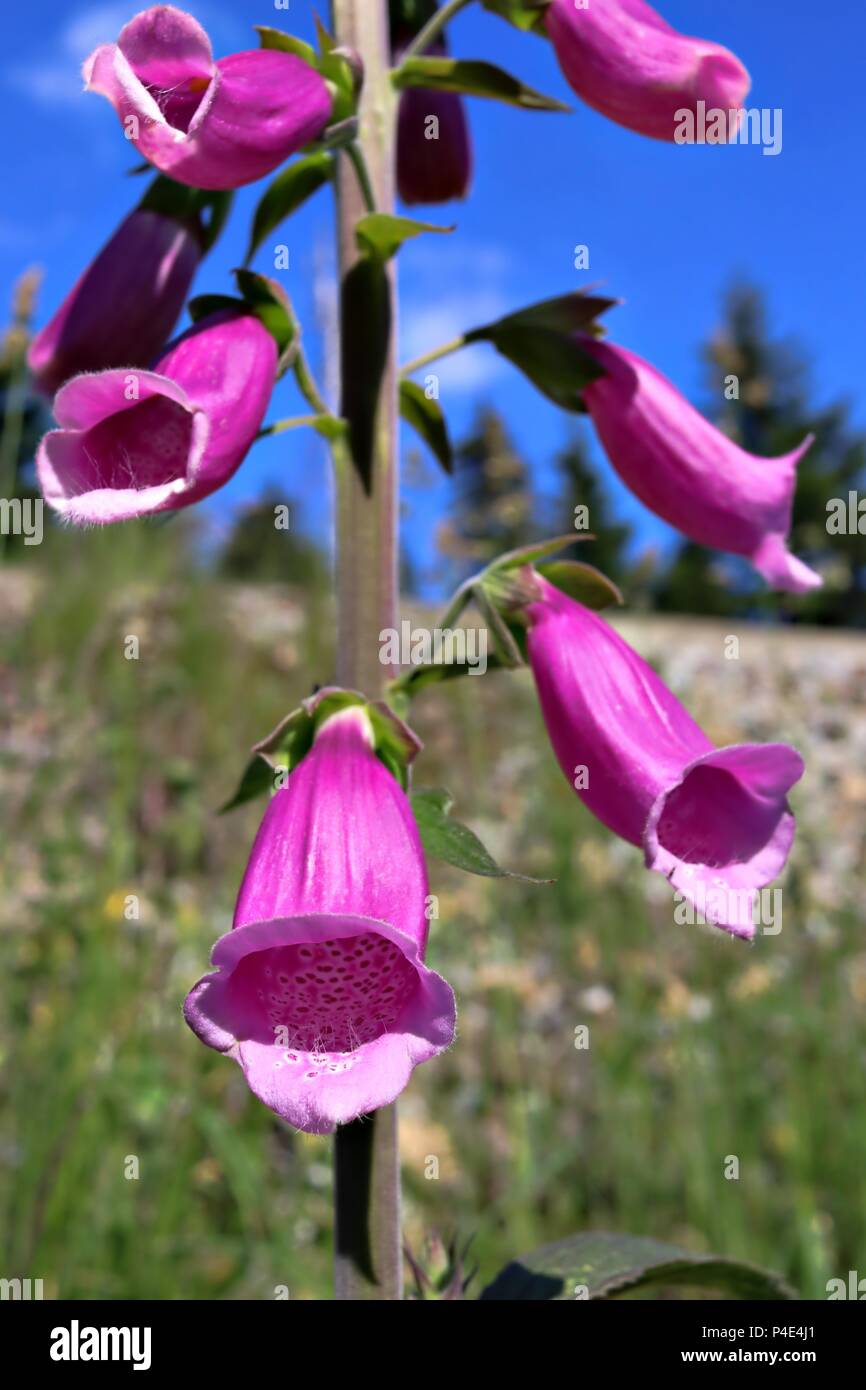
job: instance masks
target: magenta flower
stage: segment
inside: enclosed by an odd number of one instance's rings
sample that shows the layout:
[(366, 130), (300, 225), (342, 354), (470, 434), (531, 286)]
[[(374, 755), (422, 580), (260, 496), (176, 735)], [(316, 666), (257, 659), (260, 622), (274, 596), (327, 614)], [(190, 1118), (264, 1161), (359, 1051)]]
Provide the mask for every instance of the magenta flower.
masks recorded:
[(591, 812), (618, 836), (644, 849), (646, 868), (663, 873), (682, 894), (733, 935), (752, 937), (754, 894), (782, 871), (796, 828), (785, 795), (804, 773), (800, 754), (785, 744), (742, 744), (717, 749), (654, 672), (603, 619), (533, 573), (536, 598), (526, 604), (528, 654), (550, 740), (562, 770)]
[[(472, 152), (464, 102), (457, 93), (410, 86), (401, 93), (398, 106), (396, 164), (397, 189), (401, 200), (408, 205), (441, 203), (467, 197), (472, 175)], [(394, 46), (394, 61), (397, 66), (412, 34), (402, 34)], [(430, 55), (443, 56), (448, 52), (446, 42), (441, 39), (429, 49)]]
[(228, 308), (205, 318), (170, 345), (151, 370), (120, 368), (72, 378), (55, 397), (54, 412), (61, 428), (45, 435), (37, 450), (36, 471), (45, 500), (64, 518), (75, 523), (102, 524), (187, 506), (221, 487), (236, 471), (257, 434), (269, 401), (278, 361), (275, 340), (256, 317)]
[(677, 113), (688, 111), (698, 114), (698, 102), (705, 102), (705, 110), (739, 111), (750, 87), (750, 76), (738, 58), (719, 44), (678, 34), (645, 0), (594, 0), (580, 9), (572, 0), (553, 0), (544, 13), (544, 24), (565, 76), (572, 88), (586, 103), (610, 119), (634, 131), (662, 140), (673, 141), (677, 131)]
[(105, 95), (115, 108), (129, 138), (144, 157), (175, 181), (205, 189), (234, 189), (261, 178), (318, 135), (331, 117), (332, 99), (324, 79), (300, 58), (286, 52), (263, 49), (236, 53), (215, 62), (207, 33), (192, 16), (171, 6), (155, 6), (136, 15), (123, 29), (116, 44), (100, 45), (83, 64), (86, 88)]
[(184, 1017), (202, 1041), (238, 1061), (252, 1092), (298, 1129), (320, 1134), (393, 1101), (406, 1085), (414, 1067), (440, 1053), (454, 1039), (455, 999), (445, 980), (425, 967), (427, 876), (417, 829), (406, 795), (374, 753), (371, 724), (363, 707), (354, 706), (329, 717), (319, 728), (312, 747), (270, 803), (256, 839), (237, 902), (233, 930), (218, 941), (211, 958), (218, 971), (201, 979), (187, 997)]
[(811, 435), (793, 453), (772, 459), (752, 456), (712, 425), (648, 362), (612, 343), (581, 335), (578, 345), (606, 371), (581, 392), (610, 460), (626, 484), (650, 510), (700, 544), (746, 557), (772, 587), (800, 593), (822, 584), (821, 577), (787, 550), (798, 463), (814, 441)]
[(76, 373), (98, 371), (121, 364), (141, 367), (151, 361), (166, 341), (180, 313), (202, 253), (202, 245), (191, 224), (151, 210), (136, 209), (123, 222), (76, 283), (47, 325), (34, 337), (27, 358), (38, 388), (50, 396)]
[(407, 205), (441, 203), (466, 197), (471, 182), (472, 159), (468, 128), (462, 99), (456, 93), (420, 88), (408, 88), (400, 95), (397, 132), (397, 185), (400, 198)]

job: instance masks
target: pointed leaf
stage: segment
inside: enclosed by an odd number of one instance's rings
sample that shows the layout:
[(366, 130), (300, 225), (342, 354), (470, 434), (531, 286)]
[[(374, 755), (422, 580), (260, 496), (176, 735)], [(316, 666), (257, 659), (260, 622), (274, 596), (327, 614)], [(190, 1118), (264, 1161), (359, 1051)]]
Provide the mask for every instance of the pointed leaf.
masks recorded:
[(359, 219), (355, 229), (357, 243), (360, 251), (365, 255), (383, 262), (391, 258), (405, 241), (426, 232), (441, 233), (451, 233), (455, 228), (436, 225), (410, 218), (383, 213), (370, 213)]
[(540, 1248), (506, 1266), (479, 1296), (483, 1301), (571, 1300), (581, 1297), (604, 1299), (632, 1289), (661, 1284), (708, 1287), (731, 1292), (733, 1297), (762, 1300), (792, 1299), (796, 1296), (779, 1276), (746, 1263), (713, 1255), (699, 1255), (649, 1238), (586, 1232)]
[(543, 37), (547, 37), (543, 22), (543, 13), (551, 0), (481, 0), (483, 7), (509, 22), (517, 28), (525, 32), (535, 32)]
[(334, 157), (325, 152), (317, 152), (293, 161), (277, 175), (261, 197), (254, 216), (245, 262), (247, 266), (258, 248), (269, 234), (332, 177), (334, 168)]
[(401, 415), (416, 431), (428, 446), (446, 473), (451, 474), (453, 467), (453, 455), (445, 418), (438, 401), (428, 398), (422, 386), (406, 377), (400, 380), (399, 398)]
[(496, 65), (481, 60), (464, 60), (447, 57), (418, 56), (406, 58), (396, 70), (393, 76), (394, 85), (399, 89), (418, 87), (498, 100), (526, 109), (562, 112), (567, 112), (571, 109), (565, 104), (533, 89)]
[(550, 882), (504, 871), (495, 861), (475, 834), (469, 828), (450, 818), (449, 812), (453, 804), (453, 796), (444, 788), (429, 788), (413, 792), (410, 799), (424, 850), (428, 854), (472, 874), (488, 877), (511, 877), (534, 883)]
[(255, 25), (254, 27), (259, 35), (260, 44), (262, 48), (287, 52), (299, 57), (312, 67), (317, 67), (318, 61), (318, 56), (312, 46), (290, 34), (269, 26)]

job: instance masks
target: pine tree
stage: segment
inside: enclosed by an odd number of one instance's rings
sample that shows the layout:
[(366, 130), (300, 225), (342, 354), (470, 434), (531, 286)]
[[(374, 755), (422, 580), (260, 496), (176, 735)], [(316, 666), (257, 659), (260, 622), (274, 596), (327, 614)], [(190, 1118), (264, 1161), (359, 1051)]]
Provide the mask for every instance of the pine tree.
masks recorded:
[(576, 537), (587, 531), (595, 538), (573, 556), (593, 565), (618, 584), (624, 584), (635, 569), (626, 556), (632, 533), (631, 526), (613, 520), (610, 499), (602, 472), (590, 461), (584, 433), (579, 425), (572, 430), (568, 441), (555, 460), (560, 479), (561, 493), (557, 500), (556, 513), (550, 528), (552, 534), (564, 533), (574, 526)]
[(460, 580), (481, 568), (501, 553), (528, 543), (539, 534), (534, 520), (535, 502), (527, 465), (516, 451), (503, 420), (495, 409), (486, 406), (479, 409), (471, 436), (455, 450), (455, 494), (450, 517), (440, 528), (438, 542), (440, 551), (454, 559)]

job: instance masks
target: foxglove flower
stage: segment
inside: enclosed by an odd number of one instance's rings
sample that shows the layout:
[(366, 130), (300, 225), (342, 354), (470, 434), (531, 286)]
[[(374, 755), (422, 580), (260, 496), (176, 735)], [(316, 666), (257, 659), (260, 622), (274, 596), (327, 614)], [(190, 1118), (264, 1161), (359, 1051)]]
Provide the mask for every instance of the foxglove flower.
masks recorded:
[(618, 836), (643, 848), (647, 868), (664, 874), (686, 899), (697, 904), (714, 923), (741, 937), (753, 936), (754, 895), (783, 869), (796, 826), (785, 796), (803, 774), (802, 758), (786, 744), (745, 744), (716, 748), (647, 663), (599, 616), (531, 572), (531, 594), (523, 610), (527, 625), (528, 654), (548, 734), (562, 770), (592, 813)]
[[(398, 195), (406, 205), (441, 203), (467, 197), (472, 175), (472, 153), (464, 102), (457, 93), (411, 86), (402, 92), (399, 99), (397, 122), (396, 171)], [(392, 7), (391, 39), (394, 62), (397, 67), (415, 32), (436, 12), (437, 6), (434, 1), (428, 4)], [(447, 41), (441, 35), (428, 51), (431, 56), (446, 56)], [(417, 15), (415, 24), (408, 23), (412, 15)]]
[(400, 198), (407, 205), (436, 204), (466, 197), (471, 183), (472, 159), (467, 121), (461, 97), (455, 93), (412, 87), (402, 92), (399, 103), (397, 133), (397, 185)]
[(60, 389), (53, 406), (60, 429), (45, 434), (36, 453), (37, 476), (45, 499), (63, 518), (76, 523), (100, 524), (185, 507), (221, 487), (238, 468), (258, 432), (270, 398), (277, 366), (277, 347), (272, 336), (255, 316), (227, 308), (202, 320), (167, 348), (152, 370), (124, 368), (76, 376)]
[(146, 160), (178, 182), (204, 189), (234, 189), (261, 178), (318, 135), (329, 120), (333, 102), (324, 79), (297, 55), (266, 49), (239, 52), (214, 62), (208, 34), (192, 16), (171, 6), (155, 6), (136, 15), (122, 30), (116, 44), (100, 45), (83, 64), (86, 88), (105, 95), (115, 108), (128, 137)]
[(217, 942), (211, 959), (218, 972), (205, 976), (190, 992), (184, 1009), (188, 1024), (204, 1043), (235, 1058), (257, 1098), (297, 1128), (319, 1134), (393, 1101), (406, 1085), (414, 1066), (439, 1054), (453, 1039), (456, 1005), (449, 985), (425, 966), (427, 876), (417, 828), (405, 793), (374, 752), (370, 721), (363, 707), (353, 706), (323, 720), (310, 750), (270, 802), (254, 845), (235, 909), (234, 928)]
[(625, 483), (649, 509), (697, 543), (745, 557), (772, 587), (799, 593), (821, 585), (821, 577), (787, 550), (798, 463), (814, 441), (811, 435), (792, 453), (773, 459), (750, 455), (705, 419), (658, 371), (638, 356), (610, 342), (580, 336), (578, 346), (606, 372), (581, 392), (608, 456)]
[(680, 112), (689, 111), (698, 114), (698, 102), (705, 102), (705, 110), (739, 111), (750, 87), (750, 76), (738, 58), (719, 44), (678, 34), (645, 0), (591, 0), (586, 6), (577, 6), (574, 0), (553, 0), (544, 12), (543, 23), (568, 83), (586, 103), (610, 119), (634, 131), (661, 140), (674, 141)]
[(50, 396), (76, 373), (98, 371), (118, 365), (144, 366), (150, 362), (165, 343), (179, 316), (202, 253), (201, 241), (190, 222), (145, 209), (136, 209), (124, 220), (63, 301), (51, 320), (33, 339), (27, 359), (38, 388)]

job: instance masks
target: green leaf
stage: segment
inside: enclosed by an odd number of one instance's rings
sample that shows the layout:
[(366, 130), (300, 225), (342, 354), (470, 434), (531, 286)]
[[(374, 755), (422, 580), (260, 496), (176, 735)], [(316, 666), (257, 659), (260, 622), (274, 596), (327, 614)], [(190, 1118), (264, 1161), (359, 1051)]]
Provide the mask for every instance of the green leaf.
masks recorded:
[(410, 218), (383, 213), (370, 213), (361, 218), (356, 225), (355, 230), (357, 245), (362, 254), (383, 262), (388, 261), (405, 242), (425, 232), (440, 233), (451, 233), (455, 228), (440, 226)]
[(582, 562), (564, 560), (536, 566), (537, 571), (554, 586), (586, 607), (598, 611), (613, 605), (622, 605), (624, 601), (621, 592), (614, 583), (597, 568)]
[(534, 883), (551, 882), (508, 872), (498, 865), (475, 834), (467, 827), (449, 817), (449, 812), (453, 804), (453, 796), (444, 788), (429, 788), (413, 792), (410, 799), (424, 850), (428, 854), (475, 875), (490, 877), (513, 877)]
[(254, 25), (254, 27), (259, 35), (260, 47), (290, 53), (299, 57), (312, 67), (317, 68), (318, 64), (318, 55), (312, 46), (290, 34), (269, 26)]
[(524, 32), (535, 32), (543, 37), (547, 37), (543, 22), (543, 13), (551, 0), (481, 0), (483, 7), (496, 14)]
[(219, 809), (218, 814), (223, 814), (251, 800), (256, 799), (273, 789), (274, 770), (257, 754), (247, 764), (235, 792)]
[(649, 1238), (599, 1233), (584, 1233), (542, 1247), (507, 1265), (479, 1297), (484, 1301), (573, 1300), (579, 1297), (601, 1299), (651, 1285), (678, 1285), (706, 1287), (729, 1291), (734, 1298), (765, 1300), (791, 1299), (797, 1296), (779, 1276), (746, 1263), (713, 1255), (699, 1255)]
[(445, 418), (438, 401), (428, 398), (422, 386), (404, 377), (400, 382), (399, 394), (400, 414), (416, 431), (432, 452), (447, 474), (451, 474), (453, 467), (453, 455)]
[(293, 161), (278, 174), (262, 195), (255, 212), (245, 262), (247, 266), (258, 248), (269, 234), (319, 189), (332, 178), (334, 169), (334, 157), (325, 152), (317, 152)]
[(418, 87), (498, 100), (524, 109), (563, 112), (571, 110), (566, 104), (537, 91), (494, 64), (478, 60), (464, 60), (445, 57), (419, 56), (406, 58), (393, 74), (394, 85), (399, 89)]

